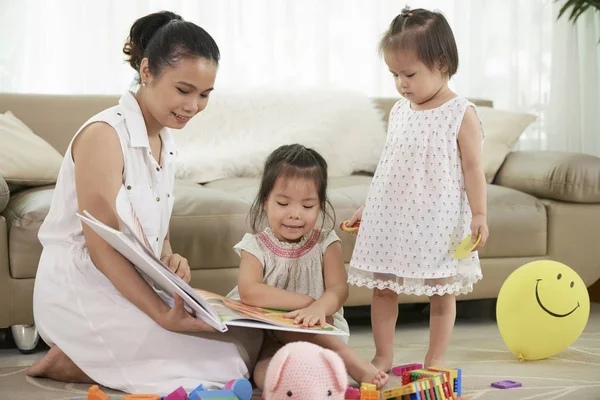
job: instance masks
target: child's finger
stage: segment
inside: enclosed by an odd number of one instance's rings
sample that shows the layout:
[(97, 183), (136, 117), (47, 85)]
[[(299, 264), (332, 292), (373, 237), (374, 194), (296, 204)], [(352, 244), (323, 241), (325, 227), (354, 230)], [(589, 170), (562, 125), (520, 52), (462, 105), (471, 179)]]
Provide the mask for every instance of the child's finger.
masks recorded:
[(297, 317), (299, 313), (299, 310), (295, 310), (287, 313), (283, 315), (284, 318), (293, 319)]
[(480, 233), (480, 226), (477, 226), (472, 232), (472, 242), (474, 243), (476, 242), (478, 237)]

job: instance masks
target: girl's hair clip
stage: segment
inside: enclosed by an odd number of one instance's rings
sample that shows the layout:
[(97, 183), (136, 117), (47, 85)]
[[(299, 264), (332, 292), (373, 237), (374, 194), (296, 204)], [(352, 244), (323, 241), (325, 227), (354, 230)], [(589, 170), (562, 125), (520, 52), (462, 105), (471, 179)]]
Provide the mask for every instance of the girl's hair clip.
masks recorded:
[(407, 5), (402, 9), (401, 14), (401, 16), (405, 18), (407, 17), (411, 17), (413, 15), (411, 11), (411, 8)]

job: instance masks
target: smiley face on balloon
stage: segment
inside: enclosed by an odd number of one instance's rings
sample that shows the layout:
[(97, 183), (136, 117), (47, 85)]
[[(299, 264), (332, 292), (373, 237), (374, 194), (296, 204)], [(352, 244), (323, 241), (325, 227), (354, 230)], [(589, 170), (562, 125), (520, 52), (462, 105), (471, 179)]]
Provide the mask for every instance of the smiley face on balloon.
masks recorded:
[(559, 353), (569, 347), (582, 333), (589, 317), (590, 303), (586, 285), (576, 272), (564, 264), (549, 260), (542, 260), (526, 264), (513, 272), (504, 283), (499, 294), (497, 304), (497, 318), (499, 330), (507, 348), (521, 360), (537, 360), (549, 357)]

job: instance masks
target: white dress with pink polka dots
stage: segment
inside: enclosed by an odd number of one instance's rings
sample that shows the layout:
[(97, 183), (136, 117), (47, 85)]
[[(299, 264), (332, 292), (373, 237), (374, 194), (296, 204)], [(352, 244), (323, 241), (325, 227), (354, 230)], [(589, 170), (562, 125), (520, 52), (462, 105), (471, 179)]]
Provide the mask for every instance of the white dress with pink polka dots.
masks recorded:
[[(410, 103), (403, 99), (396, 103), (390, 113), (387, 141), (370, 187), (349, 271), (348, 283), (371, 288), (390, 289), (398, 293), (422, 295), (464, 294), (472, 291), (474, 283), (482, 278), (477, 251), (458, 261), (453, 258), (454, 252), (460, 242), (469, 234), (472, 215), (465, 189), (457, 137), (466, 109), (475, 106), (464, 97), (456, 97), (434, 109), (421, 111), (412, 110)], [(481, 128), (482, 141), (484, 135)]]

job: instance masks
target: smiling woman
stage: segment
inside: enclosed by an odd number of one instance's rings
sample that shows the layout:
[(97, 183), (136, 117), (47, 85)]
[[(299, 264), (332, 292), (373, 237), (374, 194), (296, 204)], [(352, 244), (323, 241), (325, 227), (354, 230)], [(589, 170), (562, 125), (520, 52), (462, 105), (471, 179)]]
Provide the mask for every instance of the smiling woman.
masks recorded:
[(500, 291), (497, 303), (497, 317), (499, 329), (506, 346), (521, 360), (537, 360), (553, 356), (569, 347), (580, 335), (586, 326), (590, 310), (590, 300), (585, 284), (576, 272), (564, 264), (549, 260), (542, 260), (529, 263), (516, 270), (507, 278)]
[(205, 30), (173, 13), (165, 11), (140, 18), (132, 26), (129, 39), (123, 50), (139, 76), (140, 87), (135, 93), (127, 91), (117, 105), (94, 116), (79, 129), (67, 150), (62, 164), (49, 213), (39, 231), (39, 239), (43, 246), (34, 292), (34, 318), (41, 337), (52, 347), (47, 355), (28, 370), (27, 375), (45, 377), (66, 382), (95, 382), (121, 391), (165, 395), (182, 385), (189, 392), (200, 384), (207, 388), (220, 387), (230, 380), (249, 376), (263, 341), (260, 330), (231, 330), (221, 335), (186, 311), (179, 297), (172, 308), (168, 307), (128, 261), (78, 220), (77, 213), (86, 209), (107, 225), (119, 229), (115, 209), (132, 209), (150, 243), (151, 250), (177, 275), (189, 283), (191, 269), (186, 258), (172, 252), (168, 228), (174, 201), (175, 160), (177, 153), (169, 128), (180, 129), (195, 115), (205, 108), (214, 85), (220, 53), (215, 41)]

